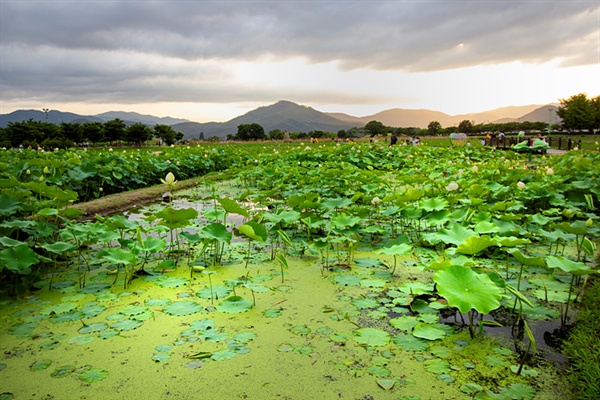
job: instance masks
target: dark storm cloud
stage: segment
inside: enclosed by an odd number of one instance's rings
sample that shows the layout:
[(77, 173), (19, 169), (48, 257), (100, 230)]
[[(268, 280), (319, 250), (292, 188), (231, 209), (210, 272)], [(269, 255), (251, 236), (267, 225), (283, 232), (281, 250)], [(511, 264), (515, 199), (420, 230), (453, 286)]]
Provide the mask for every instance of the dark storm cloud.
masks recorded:
[[(78, 92), (97, 93), (108, 102), (123, 93), (148, 100), (158, 97), (182, 101), (197, 99), (199, 89), (207, 97), (230, 98), (228, 93), (238, 92), (237, 97), (246, 97), (240, 88), (219, 88), (217, 82), (228, 79), (216, 68), (205, 71), (192, 70), (176, 61), (212, 60), (221, 63), (256, 60), (267, 56), (277, 60), (302, 56), (313, 62), (337, 61), (342, 69), (370, 68), (385, 70), (430, 71), (515, 61), (541, 63), (556, 59), (564, 65), (586, 65), (598, 62), (599, 6), (597, 1), (320, 1), (57, 1), (4, 1), (0, 2), (0, 80), (5, 98), (25, 97), (30, 90), (61, 90), (63, 97), (73, 96)], [(144, 56), (152, 60), (145, 64)]]

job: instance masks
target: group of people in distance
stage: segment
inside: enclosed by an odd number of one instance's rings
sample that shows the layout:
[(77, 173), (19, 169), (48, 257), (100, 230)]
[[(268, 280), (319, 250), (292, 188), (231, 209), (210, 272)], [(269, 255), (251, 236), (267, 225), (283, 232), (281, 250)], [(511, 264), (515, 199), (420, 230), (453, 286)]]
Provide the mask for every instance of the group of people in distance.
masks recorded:
[[(415, 146), (419, 145), (420, 141), (420, 138), (417, 136), (412, 136), (407, 139), (407, 145), (411, 145)], [(398, 136), (397, 138), (396, 134), (392, 134), (390, 141), (390, 146), (397, 144), (398, 140)]]

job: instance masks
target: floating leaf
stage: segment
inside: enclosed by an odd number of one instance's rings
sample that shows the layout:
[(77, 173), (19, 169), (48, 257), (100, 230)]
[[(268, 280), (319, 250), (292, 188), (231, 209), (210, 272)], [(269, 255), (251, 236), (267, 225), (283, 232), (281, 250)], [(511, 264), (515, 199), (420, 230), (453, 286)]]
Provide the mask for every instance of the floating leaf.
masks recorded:
[(391, 372), (390, 370), (382, 366), (372, 366), (366, 368), (366, 372), (370, 374), (380, 378), (384, 378), (390, 376)]
[(109, 372), (100, 368), (92, 368), (80, 374), (78, 378), (82, 381), (88, 383), (93, 383), (101, 381), (108, 377)]
[(383, 389), (387, 391), (387, 390), (391, 390), (395, 384), (395, 380), (391, 379), (378, 379), (377, 382), (378, 385)]
[(160, 353), (154, 353), (151, 358), (152, 358), (153, 361), (158, 362), (164, 362), (170, 359), (171, 358), (170, 354), (162, 352), (158, 352)]
[(189, 283), (189, 279), (188, 279), (181, 277), (171, 277), (163, 276), (155, 281), (156, 284), (162, 287), (167, 288), (174, 288), (186, 285)]
[(40, 360), (42, 361), (37, 361), (33, 363), (30, 367), (31, 371), (41, 371), (47, 369), (52, 363), (52, 361), (50, 360)]
[(306, 346), (303, 346), (299, 347), (294, 347), (293, 352), (293, 353), (298, 354), (304, 355), (311, 354), (313, 351), (311, 347)]
[(489, 247), (497, 245), (496, 241), (488, 236), (471, 236), (465, 240), (456, 248), (455, 252), (461, 254), (465, 254), (474, 256), (482, 252)]
[(424, 363), (425, 367), (428, 371), (438, 374), (440, 374), (449, 373), (451, 370), (450, 365), (447, 361), (438, 359), (434, 359), (430, 360), (426, 360)]
[(216, 307), (219, 311), (232, 314), (235, 313), (240, 313), (249, 311), (253, 307), (253, 302), (245, 299), (239, 296), (232, 296), (225, 299)]
[(379, 329), (371, 328), (361, 328), (353, 332), (356, 341), (360, 344), (368, 346), (384, 346), (388, 344), (390, 340), (390, 335), (386, 332)]
[(228, 349), (224, 350), (218, 351), (212, 354), (211, 359), (215, 360), (216, 361), (223, 361), (228, 360), (234, 358), (237, 354), (234, 352)]
[(416, 317), (410, 316), (402, 316), (404, 317), (394, 318), (389, 320), (390, 325), (391, 325), (396, 328), (399, 329), (407, 331), (411, 331), (413, 327), (417, 325), (418, 321), (417, 321)]
[[(224, 298), (231, 294), (232, 290), (230, 287), (222, 285), (212, 285), (212, 297), (216, 299)], [(200, 291), (196, 292), (196, 295), (201, 298), (207, 299), (211, 299), (211, 291), (210, 287), (203, 287)]]
[(352, 300), (351, 304), (360, 309), (365, 309), (378, 307), (380, 305), (379, 302), (371, 298), (364, 298), (360, 299)]
[(61, 304), (57, 304), (50, 306), (48, 306), (40, 310), (40, 314), (46, 315), (59, 314), (65, 313), (73, 310), (77, 308), (78, 304), (76, 303), (59, 303)]
[(65, 377), (69, 375), (75, 370), (75, 366), (71, 365), (66, 365), (58, 368), (49, 375), (53, 378), (60, 378)]
[(446, 332), (440, 329), (428, 324), (422, 323), (418, 323), (413, 329), (412, 334), (416, 337), (428, 340), (435, 340), (440, 339), (446, 336)]
[(203, 307), (199, 304), (195, 302), (191, 301), (176, 301), (178, 302), (173, 302), (164, 306), (162, 310), (166, 313), (170, 315), (177, 316), (184, 316), (189, 315), (203, 311)]
[(254, 332), (241, 332), (233, 336), (234, 340), (240, 343), (247, 343), (257, 338), (259, 336)]
[(282, 313), (281, 310), (277, 309), (268, 309), (264, 311), (263, 310), (263, 315), (268, 318), (276, 318), (280, 316), (281, 316)]
[(338, 275), (333, 278), (333, 281), (338, 284), (344, 286), (359, 286), (361, 281), (364, 279), (355, 275), (348, 274), (344, 274), (342, 275)]
[(393, 337), (392, 339), (393, 343), (399, 346), (406, 351), (422, 351), (426, 350), (429, 346), (425, 340), (417, 338), (412, 335), (406, 334), (402, 334)]
[(124, 319), (122, 320), (117, 322), (111, 325), (111, 329), (112, 328), (118, 331), (128, 331), (136, 329), (143, 324), (141, 323), (143, 322), (139, 321), (130, 319)]
[(96, 322), (98, 323), (94, 323), (87, 325), (86, 325), (79, 329), (79, 333), (84, 334), (94, 333), (101, 332), (107, 329), (108, 329), (108, 324), (107, 324), (103, 322)]
[(94, 336), (84, 336), (78, 335), (80, 336), (75, 336), (68, 340), (69, 345), (70, 344), (76, 344), (81, 346), (82, 345), (87, 344), (93, 340), (94, 340)]

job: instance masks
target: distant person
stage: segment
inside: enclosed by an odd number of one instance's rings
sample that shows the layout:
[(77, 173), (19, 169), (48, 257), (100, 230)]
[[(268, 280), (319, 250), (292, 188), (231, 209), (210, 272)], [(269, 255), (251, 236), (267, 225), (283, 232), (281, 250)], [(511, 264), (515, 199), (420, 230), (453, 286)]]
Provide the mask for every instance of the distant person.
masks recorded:
[(397, 143), (398, 139), (396, 135), (397, 134), (392, 134), (390, 142), (390, 146), (395, 145)]

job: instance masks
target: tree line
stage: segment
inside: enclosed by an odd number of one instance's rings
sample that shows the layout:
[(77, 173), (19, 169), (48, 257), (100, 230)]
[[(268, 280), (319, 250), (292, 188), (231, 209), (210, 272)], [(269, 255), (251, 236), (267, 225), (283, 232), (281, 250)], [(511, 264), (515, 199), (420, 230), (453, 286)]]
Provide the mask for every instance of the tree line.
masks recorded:
[(136, 123), (129, 125), (117, 118), (104, 122), (89, 122), (79, 123), (75, 122), (55, 124), (43, 121), (30, 120), (21, 122), (11, 122), (4, 128), (0, 128), (0, 147), (21, 147), (42, 148), (48, 150), (56, 148), (65, 148), (88, 145), (92, 146), (102, 143), (124, 142), (130, 145), (140, 146), (146, 142), (155, 138), (168, 146), (184, 138), (183, 133), (176, 131), (169, 125), (159, 124), (150, 127), (141, 123)]

